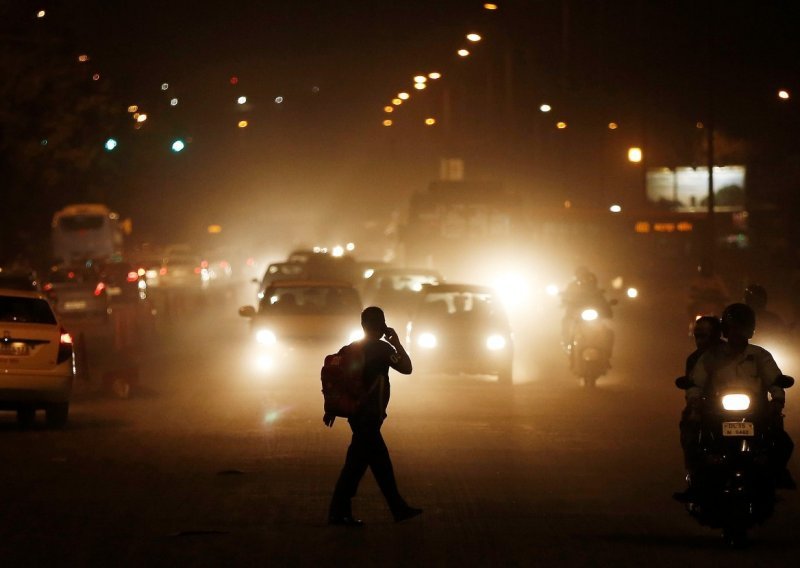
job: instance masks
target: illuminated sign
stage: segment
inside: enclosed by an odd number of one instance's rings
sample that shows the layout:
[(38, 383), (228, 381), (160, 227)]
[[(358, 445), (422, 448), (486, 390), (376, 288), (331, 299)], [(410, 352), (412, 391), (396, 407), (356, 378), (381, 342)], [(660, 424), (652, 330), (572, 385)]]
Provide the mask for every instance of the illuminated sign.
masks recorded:
[[(708, 168), (677, 167), (673, 169), (669, 168), (652, 168), (647, 170), (646, 181), (647, 198), (652, 204), (675, 211), (703, 211), (707, 209), (708, 189)], [(713, 167), (714, 181), (715, 211), (740, 211), (744, 209), (746, 168), (735, 164), (734, 166)]]

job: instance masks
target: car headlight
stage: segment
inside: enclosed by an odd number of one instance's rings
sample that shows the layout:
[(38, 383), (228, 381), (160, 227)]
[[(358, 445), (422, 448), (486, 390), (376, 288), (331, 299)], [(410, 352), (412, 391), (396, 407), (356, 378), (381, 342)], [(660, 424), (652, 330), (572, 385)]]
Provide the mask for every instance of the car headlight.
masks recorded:
[(547, 286), (545, 290), (548, 295), (555, 297), (559, 295), (560, 290), (558, 285), (552, 283), (548, 285)]
[(626, 293), (628, 297), (632, 299), (637, 298), (639, 294), (638, 290), (634, 287), (629, 287)]
[(722, 397), (722, 405), (725, 410), (734, 411), (741, 411), (748, 410), (750, 406), (750, 397), (745, 394), (729, 394)]
[(351, 331), (349, 335), (349, 341), (350, 343), (362, 340), (365, 336), (363, 329), (359, 328)]
[(256, 332), (256, 341), (263, 345), (273, 345), (277, 343), (277, 338), (275, 334), (271, 331), (266, 329), (261, 329)]
[(581, 314), (581, 319), (585, 321), (593, 321), (597, 319), (599, 315), (596, 309), (584, 309)]
[(420, 347), (427, 349), (432, 349), (436, 347), (438, 343), (436, 336), (434, 334), (427, 332), (421, 334), (418, 338), (417, 342)]
[(506, 346), (506, 338), (499, 334), (492, 334), (487, 338), (486, 342), (486, 346), (489, 350), (494, 351), (503, 350)]

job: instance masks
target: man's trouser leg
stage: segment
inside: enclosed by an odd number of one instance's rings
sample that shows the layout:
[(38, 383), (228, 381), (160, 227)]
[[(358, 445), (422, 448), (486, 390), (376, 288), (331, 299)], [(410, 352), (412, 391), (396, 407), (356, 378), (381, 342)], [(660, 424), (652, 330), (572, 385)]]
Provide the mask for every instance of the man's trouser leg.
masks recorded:
[(332, 517), (352, 516), (351, 501), (357, 491), (358, 485), (369, 464), (368, 448), (365, 437), (358, 434), (361, 430), (354, 425), (354, 421), (350, 420), (350, 425), (353, 435), (347, 452), (346, 459), (335, 488), (330, 507), (329, 514)]
[(380, 423), (376, 426), (365, 429), (363, 435), (367, 438), (366, 443), (369, 448), (369, 466), (393, 514), (396, 514), (409, 506), (399, 494), (390, 456), (387, 447), (380, 431)]
[(684, 455), (684, 461), (687, 472), (691, 478), (700, 468), (701, 454), (699, 446), (700, 422), (688, 418), (689, 410), (688, 408), (683, 411), (680, 423), (680, 440)]

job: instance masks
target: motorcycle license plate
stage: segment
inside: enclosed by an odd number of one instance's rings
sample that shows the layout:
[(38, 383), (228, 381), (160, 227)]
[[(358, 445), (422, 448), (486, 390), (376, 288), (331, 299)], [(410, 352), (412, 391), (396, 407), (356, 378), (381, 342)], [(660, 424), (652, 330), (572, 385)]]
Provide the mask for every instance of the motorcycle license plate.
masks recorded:
[(751, 422), (722, 422), (722, 434), (726, 437), (754, 437), (754, 424)]

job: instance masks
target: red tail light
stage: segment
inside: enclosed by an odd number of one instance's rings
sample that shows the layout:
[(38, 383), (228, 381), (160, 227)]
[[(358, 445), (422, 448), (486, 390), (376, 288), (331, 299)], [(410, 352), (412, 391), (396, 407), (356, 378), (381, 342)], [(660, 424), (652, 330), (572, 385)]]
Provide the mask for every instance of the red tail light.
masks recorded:
[(105, 291), (106, 287), (105, 283), (101, 282), (99, 282), (96, 287), (94, 291), (94, 295), (96, 296), (100, 296)]
[(43, 291), (47, 292), (52, 290), (54, 286), (53, 285), (52, 283), (48, 283), (43, 286)]
[(60, 344), (63, 345), (67, 345), (65, 344), (72, 345), (73, 343), (73, 339), (70, 333), (68, 332), (63, 328), (61, 328), (60, 333)]
[(167, 274), (167, 268), (165, 267), (161, 267), (158, 274), (162, 276)]
[(195, 275), (196, 274), (200, 274), (201, 273), (201, 269), (200, 267), (196, 267), (194, 270)]
[(132, 271), (127, 274), (127, 281), (133, 283), (131, 282), (136, 282), (138, 279), (139, 275), (136, 271)]
[(73, 354), (73, 337), (62, 327), (60, 330), (60, 338), (57, 362), (60, 364), (70, 359)]

